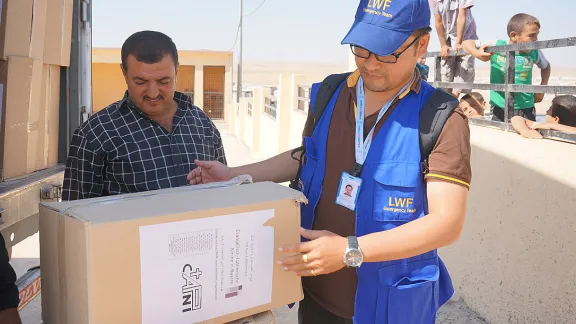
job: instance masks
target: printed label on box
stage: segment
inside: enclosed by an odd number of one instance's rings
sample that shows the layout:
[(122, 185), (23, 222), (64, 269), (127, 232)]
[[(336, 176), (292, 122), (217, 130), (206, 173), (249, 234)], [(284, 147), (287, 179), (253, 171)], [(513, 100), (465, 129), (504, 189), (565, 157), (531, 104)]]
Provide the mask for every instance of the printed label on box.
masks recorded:
[(142, 324), (163, 323), (186, 324), (198, 322), (270, 303), (272, 298), (272, 286), (274, 243), (274, 227), (262, 225), (274, 215), (274, 210), (259, 211), (146, 226), (140, 227), (141, 282), (142, 294)]

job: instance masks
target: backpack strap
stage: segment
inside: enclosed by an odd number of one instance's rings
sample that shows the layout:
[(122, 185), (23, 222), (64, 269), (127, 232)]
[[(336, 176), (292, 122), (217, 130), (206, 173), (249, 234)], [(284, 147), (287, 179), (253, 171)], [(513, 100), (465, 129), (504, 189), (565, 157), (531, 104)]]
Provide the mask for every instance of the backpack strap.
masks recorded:
[(315, 95), (310, 97), (311, 107), (315, 123), (314, 126), (316, 126), (329, 102), (334, 94), (338, 88), (348, 77), (352, 73), (343, 73), (339, 74), (333, 74), (326, 77), (319, 86), (318, 91), (310, 91), (315, 93)]
[(427, 174), (429, 170), (428, 167), (428, 158), (435, 146), (445, 124), (449, 117), (459, 104), (458, 100), (442, 89), (435, 89), (429, 97), (420, 111), (419, 120), (420, 145), (421, 153), (421, 167), (422, 173)]
[[(343, 73), (339, 74), (333, 74), (326, 77), (320, 84), (316, 83), (312, 85), (310, 93), (310, 108), (314, 121), (314, 129), (318, 123), (324, 111), (332, 97), (342, 82), (344, 82), (351, 73)], [(303, 157), (306, 150), (303, 145), (291, 151), (291, 157), (299, 162), (299, 167), (295, 178), (290, 183), (289, 187), (298, 190), (298, 183), (302, 167)], [(298, 157), (294, 156), (299, 153), (300, 153)]]

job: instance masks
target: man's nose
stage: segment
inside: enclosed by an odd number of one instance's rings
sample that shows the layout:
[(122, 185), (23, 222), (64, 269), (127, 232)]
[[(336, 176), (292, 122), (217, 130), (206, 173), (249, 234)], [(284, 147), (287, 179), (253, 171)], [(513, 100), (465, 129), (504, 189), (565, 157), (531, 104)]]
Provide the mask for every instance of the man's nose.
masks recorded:
[(364, 64), (366, 69), (370, 71), (373, 70), (377, 70), (380, 68), (381, 62), (380, 62), (376, 59), (375, 55), (371, 53), (369, 57), (366, 59)]
[(157, 98), (159, 94), (159, 90), (158, 87), (155, 82), (149, 82), (148, 85), (147, 93), (150, 98), (152, 99)]

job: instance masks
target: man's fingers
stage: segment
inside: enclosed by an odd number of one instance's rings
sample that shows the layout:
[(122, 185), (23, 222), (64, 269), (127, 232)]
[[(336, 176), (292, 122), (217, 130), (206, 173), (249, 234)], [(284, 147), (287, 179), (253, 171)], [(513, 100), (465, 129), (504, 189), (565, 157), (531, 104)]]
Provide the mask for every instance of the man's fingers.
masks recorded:
[(315, 273), (320, 271), (319, 270), (319, 266), (317, 264), (311, 263), (306, 263), (302, 264), (288, 265), (284, 266), (284, 270), (299, 273), (309, 271), (313, 269), (314, 269)]
[(313, 247), (312, 242), (304, 242), (306, 243), (301, 243), (295, 244), (285, 245), (280, 248), (279, 251), (285, 253), (306, 253), (311, 251)]
[(300, 231), (301, 235), (306, 238), (310, 240), (314, 240), (324, 236), (336, 235), (334, 233), (326, 231), (310, 230), (306, 230), (308, 229), (301, 228)]
[(198, 177), (201, 177), (201, 170), (200, 168), (196, 168), (189, 172), (187, 176), (187, 180), (192, 180)]
[(194, 163), (200, 168), (209, 169), (213, 166), (214, 162), (215, 161), (205, 161), (195, 160)]
[(279, 264), (286, 265), (307, 264), (313, 264), (316, 259), (313, 252), (309, 252), (311, 253), (303, 253), (290, 256), (286, 257), (281, 260), (278, 261)]
[(323, 274), (323, 270), (318, 268), (314, 268), (312, 269), (308, 269), (296, 272), (297, 275), (302, 277), (305, 276), (309, 277), (311, 276), (315, 276)]

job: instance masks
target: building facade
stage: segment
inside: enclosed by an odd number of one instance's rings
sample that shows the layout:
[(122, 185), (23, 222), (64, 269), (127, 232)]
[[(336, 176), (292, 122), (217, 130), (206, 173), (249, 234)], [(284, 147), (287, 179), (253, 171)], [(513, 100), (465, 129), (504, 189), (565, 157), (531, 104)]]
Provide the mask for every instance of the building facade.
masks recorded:
[[(192, 99), (194, 104), (205, 111), (211, 119), (225, 119), (231, 108), (232, 98), (232, 72), (233, 52), (199, 50), (201, 51), (179, 51), (179, 70), (176, 90), (188, 94)], [(127, 89), (121, 68), (121, 50), (117, 48), (113, 49), (105, 48), (94, 48), (92, 52), (92, 78), (93, 100), (93, 114), (112, 103), (121, 99)]]

